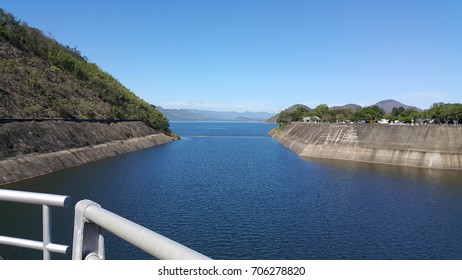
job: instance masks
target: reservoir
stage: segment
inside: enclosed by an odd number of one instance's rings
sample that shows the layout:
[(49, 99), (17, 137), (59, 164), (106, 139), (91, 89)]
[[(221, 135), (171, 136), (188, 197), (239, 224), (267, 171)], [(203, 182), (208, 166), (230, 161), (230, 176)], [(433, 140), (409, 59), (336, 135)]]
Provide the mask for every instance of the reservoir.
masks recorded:
[[(436, 170), (344, 161), (303, 159), (269, 136), (268, 131), (276, 125), (254, 122), (171, 122), (171, 129), (182, 136), (182, 140), (92, 163), (13, 184), (2, 186), (4, 188), (69, 195), (76, 202), (82, 199), (91, 199), (111, 211), (166, 236), (214, 259), (462, 259), (462, 171)], [(1, 202), (0, 207), (0, 235), (13, 236), (41, 240), (41, 207)], [(72, 241), (73, 209), (53, 208), (53, 242), (70, 245)], [(106, 232), (106, 259), (149, 259), (152, 257)], [(5, 259), (40, 259), (43, 252), (0, 246), (0, 255)], [(55, 259), (66, 258), (53, 253)]]

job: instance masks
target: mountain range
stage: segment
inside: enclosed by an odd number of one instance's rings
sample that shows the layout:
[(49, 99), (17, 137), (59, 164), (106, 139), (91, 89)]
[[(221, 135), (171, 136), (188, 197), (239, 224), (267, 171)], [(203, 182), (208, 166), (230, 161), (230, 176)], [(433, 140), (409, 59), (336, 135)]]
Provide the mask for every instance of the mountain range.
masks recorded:
[(223, 111), (200, 110), (196, 109), (166, 109), (156, 105), (156, 109), (163, 113), (170, 121), (265, 121), (274, 115), (276, 113), (258, 112), (245, 112)]
[[(218, 111), (191, 109), (166, 109), (156, 105), (156, 109), (163, 113), (170, 121), (257, 121), (276, 122), (279, 115), (275, 113), (259, 112), (248, 112)], [(384, 109), (385, 113), (391, 113), (394, 107), (413, 108), (419, 111), (423, 111), (415, 106), (406, 105), (393, 99), (386, 99), (378, 102), (374, 104)], [(362, 106), (355, 104), (348, 104), (341, 106), (333, 106), (329, 109), (343, 109), (347, 108), (351, 109), (355, 112), (363, 108)], [(309, 110), (312, 109), (303, 104), (296, 104), (288, 108), (290, 110), (294, 110), (299, 107), (303, 107)]]

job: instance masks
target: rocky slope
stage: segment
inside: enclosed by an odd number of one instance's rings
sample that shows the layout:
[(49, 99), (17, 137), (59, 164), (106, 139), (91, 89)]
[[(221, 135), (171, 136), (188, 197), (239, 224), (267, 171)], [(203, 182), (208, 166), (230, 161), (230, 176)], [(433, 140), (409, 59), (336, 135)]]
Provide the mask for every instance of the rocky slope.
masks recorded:
[(160, 133), (158, 131), (145, 125), (141, 122), (117, 122), (113, 123), (58, 121), (28, 121), (26, 122), (13, 122), (0, 125), (0, 160), (5, 158), (36, 153), (45, 153), (54, 152), (66, 149), (97, 145), (108, 142), (126, 140)]
[(170, 142), (173, 138), (146, 125), (142, 122), (119, 122), (113, 123), (83, 122), (79, 123), (68, 121), (29, 121), (25, 122), (16, 122), (0, 124), (0, 184), (4, 184), (49, 173), (55, 171), (76, 166), (98, 160), (137, 150), (146, 148)]
[[(32, 177), (125, 153), (169, 142), (173, 140), (169, 135), (175, 135), (170, 131), (168, 121), (163, 114), (137, 96), (109, 74), (101, 70), (97, 65), (89, 62), (78, 50), (62, 45), (53, 39), (44, 35), (40, 30), (30, 27), (25, 23), (18, 20), (12, 15), (0, 9), (0, 184)], [(5, 119), (23, 119), (22, 121), (5, 122)], [(33, 119), (43, 121), (24, 121), (24, 119)], [(62, 119), (57, 122), (49, 119)]]

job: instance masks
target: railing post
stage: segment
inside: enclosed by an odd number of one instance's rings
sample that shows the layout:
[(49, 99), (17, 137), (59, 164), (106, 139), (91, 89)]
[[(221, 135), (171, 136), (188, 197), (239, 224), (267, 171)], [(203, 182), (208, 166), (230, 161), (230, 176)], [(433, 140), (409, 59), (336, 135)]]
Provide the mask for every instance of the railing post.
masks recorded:
[(50, 260), (51, 258), (51, 254), (48, 250), (47, 247), (51, 242), (51, 211), (50, 207), (46, 205), (42, 205), (42, 213), (43, 243), (43, 259), (46, 260)]
[(51, 207), (68, 207), (73, 203), (69, 196), (56, 195), (52, 194), (29, 192), (12, 190), (0, 189), (0, 201), (7, 201), (20, 203), (35, 204), (42, 205), (42, 233), (43, 241), (37, 241), (26, 239), (4, 236), (0, 236), (0, 244), (27, 248), (37, 250), (41, 250), (43, 253), (43, 259), (47, 260), (51, 259), (51, 253), (69, 254), (69, 246), (51, 243)]
[(85, 216), (85, 211), (87, 207), (92, 206), (102, 207), (100, 205), (89, 200), (83, 200), (78, 202), (75, 206), (74, 232), (73, 239), (73, 245), (72, 260), (83, 260), (88, 259), (95, 260), (99, 259), (104, 261), (105, 257), (104, 238), (101, 233), (101, 227), (87, 220)]
[(75, 216), (72, 260), (100, 260), (105, 258), (104, 251), (104, 241), (101, 232), (104, 229), (159, 259), (209, 260), (210, 258), (195, 251), (166, 237), (152, 231), (142, 226), (104, 209), (98, 204), (89, 200), (82, 200), (77, 203), (75, 207)]

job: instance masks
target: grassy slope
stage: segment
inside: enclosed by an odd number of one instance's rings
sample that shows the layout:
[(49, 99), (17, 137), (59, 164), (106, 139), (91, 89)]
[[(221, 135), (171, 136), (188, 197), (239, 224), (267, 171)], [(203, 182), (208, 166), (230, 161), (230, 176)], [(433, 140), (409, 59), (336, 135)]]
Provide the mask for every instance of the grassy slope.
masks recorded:
[(38, 29), (32, 28), (0, 9), (0, 98), (0, 118), (50, 118), (103, 119), (126, 119), (141, 120), (155, 129), (170, 133), (168, 120), (155, 108), (142, 100), (113, 77), (100, 69), (96, 64), (90, 63), (81, 55), (79, 51), (60, 44), (53, 39), (46, 36)]

